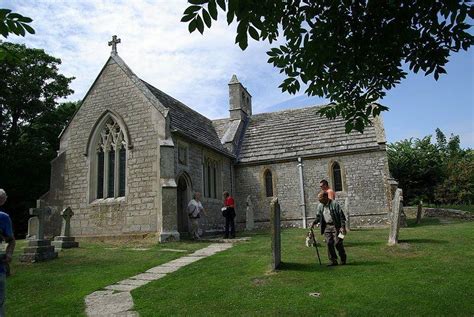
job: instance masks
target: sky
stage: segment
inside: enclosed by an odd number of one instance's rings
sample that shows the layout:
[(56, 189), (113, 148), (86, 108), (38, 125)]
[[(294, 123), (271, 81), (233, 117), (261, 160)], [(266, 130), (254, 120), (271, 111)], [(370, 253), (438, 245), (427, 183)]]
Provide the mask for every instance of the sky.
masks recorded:
[[(51, 55), (61, 59), (60, 73), (76, 77), (70, 87), (76, 92), (67, 99), (72, 101), (82, 99), (110, 55), (110, 48), (107, 44), (115, 33), (121, 40), (117, 53), (139, 77), (212, 119), (228, 117), (228, 82), (234, 73), (252, 95), (253, 113), (258, 113), (328, 103), (325, 99), (305, 96), (303, 92), (293, 95), (282, 93), (278, 87), (285, 78), (273, 66), (267, 63), (266, 51), (273, 46), (266, 42), (249, 41), (249, 47), (243, 52), (235, 43), (235, 25), (228, 26), (224, 20), (214, 21), (210, 30), (206, 29), (203, 36), (197, 32), (189, 34), (186, 23), (180, 23), (182, 13), (187, 6), (185, 0), (139, 0), (127, 1), (91, 0), (63, 1), (24, 0), (20, 1), (0, 0), (0, 7), (11, 9), (34, 20), (32, 24), (37, 34), (24, 37), (10, 36), (7, 41), (25, 44), (29, 47), (41, 48)], [(381, 103), (390, 107), (390, 111), (383, 114), (388, 143), (408, 138), (420, 138), (434, 133), (435, 128), (440, 128), (447, 136), (451, 134), (460, 135), (462, 147), (474, 148), (474, 50), (453, 54), (446, 68), (448, 72), (437, 81), (421, 74), (411, 74), (395, 88), (389, 91)]]

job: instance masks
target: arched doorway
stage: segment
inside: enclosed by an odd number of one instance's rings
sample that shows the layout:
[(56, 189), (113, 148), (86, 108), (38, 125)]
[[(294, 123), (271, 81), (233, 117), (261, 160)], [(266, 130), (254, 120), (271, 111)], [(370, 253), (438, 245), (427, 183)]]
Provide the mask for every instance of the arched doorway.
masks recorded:
[(188, 175), (184, 173), (179, 176), (177, 183), (178, 184), (177, 191), (177, 212), (178, 232), (181, 234), (185, 234), (189, 232), (189, 227), (188, 218), (187, 214), (186, 209), (188, 203), (191, 199), (192, 194), (191, 193), (191, 183)]

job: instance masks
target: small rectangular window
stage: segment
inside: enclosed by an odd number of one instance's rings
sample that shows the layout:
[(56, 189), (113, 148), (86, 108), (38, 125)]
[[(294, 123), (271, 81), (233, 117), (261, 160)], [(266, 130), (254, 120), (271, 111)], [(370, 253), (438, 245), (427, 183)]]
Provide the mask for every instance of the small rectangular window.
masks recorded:
[(212, 193), (211, 189), (212, 187), (211, 180), (211, 168), (208, 162), (207, 169), (207, 186), (208, 184), (207, 189), (208, 197), (211, 197), (211, 191)]
[(273, 197), (273, 179), (272, 174), (270, 170), (268, 170), (264, 173), (265, 189), (266, 193), (266, 197)]
[(206, 190), (207, 186), (206, 179), (207, 181), (206, 172), (206, 168), (204, 162), (202, 165), (202, 182), (203, 194), (206, 198), (207, 194)]
[(178, 148), (178, 163), (182, 165), (188, 165), (187, 152), (188, 148), (187, 147), (183, 145), (179, 145)]
[(213, 189), (214, 189), (213, 193), (213, 197), (216, 198), (217, 198), (217, 175), (216, 166), (214, 166), (213, 169)]

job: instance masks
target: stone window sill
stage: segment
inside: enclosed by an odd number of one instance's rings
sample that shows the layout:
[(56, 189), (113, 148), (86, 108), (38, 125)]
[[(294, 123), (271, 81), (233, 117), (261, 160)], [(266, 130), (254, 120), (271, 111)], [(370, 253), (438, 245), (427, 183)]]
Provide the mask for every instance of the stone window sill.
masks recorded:
[(100, 199), (96, 199), (89, 204), (94, 205), (113, 205), (122, 203), (126, 201), (125, 197), (115, 197), (117, 198), (112, 197), (110, 198)]

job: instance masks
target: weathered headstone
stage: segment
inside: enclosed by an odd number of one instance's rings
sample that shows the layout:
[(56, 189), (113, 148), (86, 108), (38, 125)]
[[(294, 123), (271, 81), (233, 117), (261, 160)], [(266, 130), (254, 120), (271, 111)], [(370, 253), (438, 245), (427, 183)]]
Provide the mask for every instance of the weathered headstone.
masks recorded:
[(400, 220), (401, 212), (403, 212), (403, 203), (402, 205), (403, 198), (402, 193), (402, 189), (398, 188), (395, 192), (394, 198), (392, 202), (392, 209), (390, 215), (390, 221), (391, 221), (389, 237), (388, 242), (389, 245), (394, 245), (398, 243), (398, 238), (400, 226)]
[(423, 219), (423, 202), (420, 200), (419, 204), (418, 202), (417, 211), (416, 224), (420, 224), (421, 222), (422, 217)]
[(279, 268), (281, 263), (281, 235), (280, 212), (280, 206), (277, 197), (272, 199), (270, 207), (271, 236), (272, 260), (272, 270), (275, 270)]
[(247, 196), (246, 205), (246, 230), (250, 231), (254, 229), (255, 225), (254, 224), (254, 209), (250, 194)]
[(62, 211), (61, 215), (63, 218), (61, 233), (61, 236), (55, 237), (52, 243), (56, 250), (59, 250), (69, 248), (75, 248), (79, 246), (79, 243), (75, 241), (75, 238), (71, 236), (70, 231), (70, 224), (71, 218), (74, 214), (71, 208), (68, 207)]
[(44, 239), (44, 227), (45, 217), (51, 214), (51, 209), (44, 206), (44, 202), (38, 199), (36, 208), (30, 208), (30, 215), (36, 216), (38, 219), (38, 225), (36, 235), (36, 239), (28, 241), (28, 246), (24, 248), (24, 253), (20, 257), (20, 262), (33, 262), (44, 261), (52, 259), (57, 258), (58, 254), (54, 249), (54, 246), (52, 246), (50, 241)]
[(29, 240), (33, 240), (37, 239), (37, 236), (36, 236), (38, 229), (39, 224), (38, 219), (38, 217), (30, 217), (28, 221), (28, 232), (26, 238)]

